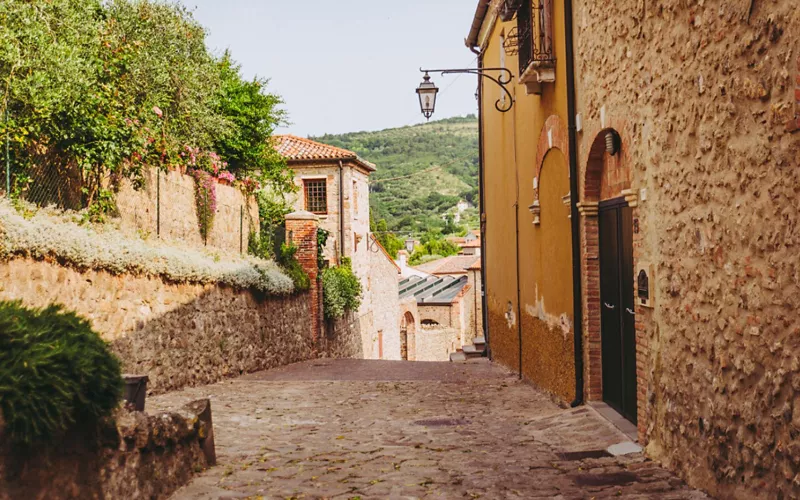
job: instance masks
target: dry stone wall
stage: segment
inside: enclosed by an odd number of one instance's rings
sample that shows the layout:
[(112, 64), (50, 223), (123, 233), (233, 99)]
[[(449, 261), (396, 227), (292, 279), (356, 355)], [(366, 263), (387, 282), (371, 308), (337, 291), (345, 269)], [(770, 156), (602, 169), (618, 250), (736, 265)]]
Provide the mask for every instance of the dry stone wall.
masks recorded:
[(45, 498), (52, 499), (86, 498), (99, 499), (141, 498), (156, 499), (168, 498), (171, 493), (190, 480), (193, 474), (215, 463), (210, 403), (207, 399), (190, 403), (176, 412), (153, 415), (121, 409), (116, 413), (114, 423), (108, 422), (99, 433), (76, 429), (49, 447), (39, 447), (34, 451), (23, 453), (9, 447), (3, 439), (3, 425), (0, 417), (0, 500)]
[(115, 275), (102, 271), (80, 271), (53, 263), (18, 258), (0, 263), (0, 300), (21, 300), (26, 306), (39, 307), (59, 303), (90, 320), (93, 328), (109, 341), (123, 362), (125, 371), (150, 376), (150, 392), (158, 393), (187, 386), (211, 383), (220, 379), (309, 359), (316, 355), (312, 339), (311, 307), (309, 293), (284, 298), (262, 297), (251, 292), (212, 285), (174, 284), (157, 279), (128, 275)]
[(691, 483), (721, 497), (752, 498), (800, 498), (800, 302), (800, 134), (793, 133), (800, 80), (800, 10), (795, 0), (690, 1), (674, 0), (664, 2), (580, 0), (575, 3), (578, 110), (583, 118), (579, 164), (585, 170), (589, 148), (600, 130), (613, 125), (620, 134), (631, 169), (631, 186), (637, 193), (646, 188), (646, 200), (640, 200), (638, 224), (642, 234), (637, 261), (653, 264), (654, 309), (644, 311), (636, 318), (648, 349), (638, 354), (648, 382), (642, 392), (646, 405), (648, 451), (678, 469)]

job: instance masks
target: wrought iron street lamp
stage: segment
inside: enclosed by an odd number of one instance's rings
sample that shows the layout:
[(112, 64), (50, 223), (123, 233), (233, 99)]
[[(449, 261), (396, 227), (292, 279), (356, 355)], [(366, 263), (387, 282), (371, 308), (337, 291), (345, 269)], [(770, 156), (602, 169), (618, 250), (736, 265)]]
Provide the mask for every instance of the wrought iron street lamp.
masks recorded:
[(439, 90), (434, 83), (430, 81), (430, 77), (426, 71), (422, 81), (416, 91), (418, 95), (422, 113), (428, 119), (433, 115), (435, 107), (436, 97)]
[[(513, 80), (513, 75), (510, 70), (503, 68), (474, 68), (452, 69), (424, 69), (420, 68), (420, 72), (424, 73), (423, 79), (416, 91), (419, 97), (421, 109), (424, 116), (428, 119), (433, 115), (435, 109), (436, 99), (439, 90), (434, 83), (430, 81), (429, 72), (441, 73), (441, 75), (454, 74), (473, 74), (492, 81), (500, 87), (505, 95), (497, 100), (495, 104), (496, 109), (501, 112), (509, 112), (513, 105), (513, 96), (506, 86)], [(497, 77), (493, 76), (486, 72), (497, 72), (501, 73)]]

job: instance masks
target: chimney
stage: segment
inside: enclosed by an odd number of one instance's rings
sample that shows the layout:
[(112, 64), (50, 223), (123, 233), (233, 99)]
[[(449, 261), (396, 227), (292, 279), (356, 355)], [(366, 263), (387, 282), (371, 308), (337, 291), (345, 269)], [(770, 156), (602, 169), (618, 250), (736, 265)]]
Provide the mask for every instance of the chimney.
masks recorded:
[(398, 252), (399, 268), (400, 266), (402, 272), (406, 272), (405, 271), (407, 267), (407, 258), (408, 254), (406, 250), (399, 250)]

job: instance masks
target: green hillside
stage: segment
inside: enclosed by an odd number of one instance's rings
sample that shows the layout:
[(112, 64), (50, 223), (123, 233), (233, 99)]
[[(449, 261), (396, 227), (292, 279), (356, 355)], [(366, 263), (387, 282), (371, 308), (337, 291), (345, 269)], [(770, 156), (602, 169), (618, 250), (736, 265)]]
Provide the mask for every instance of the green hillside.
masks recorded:
[[(455, 213), (455, 205), (463, 198), (476, 207), (478, 200), (478, 122), (474, 114), (419, 125), (372, 132), (357, 132), (311, 138), (317, 141), (354, 151), (367, 160), (377, 165), (377, 172), (371, 175), (370, 198), (372, 216), (375, 221), (385, 219), (388, 229), (402, 236), (440, 230), (453, 231), (452, 223), (445, 228), (444, 215)], [(462, 213), (462, 224), (469, 228), (477, 228), (477, 209), (471, 208)]]

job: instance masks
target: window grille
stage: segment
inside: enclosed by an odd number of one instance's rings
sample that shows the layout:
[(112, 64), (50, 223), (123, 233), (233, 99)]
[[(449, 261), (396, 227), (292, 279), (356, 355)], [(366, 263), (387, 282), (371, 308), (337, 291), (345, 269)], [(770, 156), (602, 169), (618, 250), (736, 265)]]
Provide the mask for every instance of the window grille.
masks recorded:
[(325, 179), (312, 179), (308, 180), (304, 180), (305, 204), (307, 211), (317, 214), (327, 214), (327, 183)]

